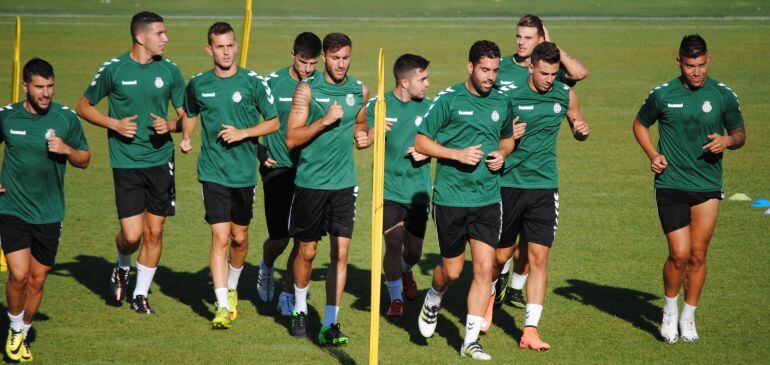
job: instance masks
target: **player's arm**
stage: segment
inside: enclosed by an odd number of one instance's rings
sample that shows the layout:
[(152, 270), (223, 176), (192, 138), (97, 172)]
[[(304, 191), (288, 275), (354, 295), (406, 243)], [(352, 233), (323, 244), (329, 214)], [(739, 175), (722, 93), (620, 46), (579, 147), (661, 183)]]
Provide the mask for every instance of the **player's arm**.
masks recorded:
[(50, 135), (47, 139), (47, 146), (50, 153), (58, 154), (67, 156), (68, 162), (73, 166), (79, 168), (86, 168), (90, 161), (90, 152), (87, 150), (80, 150), (72, 147), (68, 144), (60, 137), (52, 130), (50, 130)]
[(137, 130), (137, 125), (135, 121), (137, 119), (137, 115), (130, 116), (120, 119), (115, 119), (103, 114), (84, 96), (82, 96), (76, 107), (76, 112), (80, 118), (84, 119), (94, 125), (112, 130), (127, 138), (133, 138)]
[(716, 154), (721, 153), (726, 149), (734, 150), (744, 146), (746, 135), (744, 125), (728, 131), (728, 135), (724, 136), (718, 133), (714, 133), (707, 136), (711, 141), (703, 146), (703, 148), (708, 150), (712, 153)]
[(197, 125), (198, 117), (192, 117), (186, 116), (182, 121), (182, 133), (183, 137), (180, 143), (180, 151), (185, 154), (190, 152), (192, 149), (191, 141), (191, 137)]
[(343, 109), (335, 102), (323, 117), (306, 125), (310, 112), (310, 104), (312, 95), (310, 86), (305, 83), (300, 83), (296, 89), (293, 97), (292, 104), (287, 124), (287, 137), (286, 144), (289, 149), (295, 148), (305, 144), (328, 126), (335, 122), (343, 116)]
[(661, 174), (667, 167), (667, 159), (655, 149), (649, 130), (649, 126), (642, 123), (637, 116), (633, 123), (633, 131), (636, 139), (640, 146), (651, 162), (651, 170), (657, 174)]
[[(354, 132), (356, 147), (358, 149), (365, 149), (372, 145), (374, 141), (373, 130), (369, 128), (367, 121), (367, 113), (366, 108), (362, 106), (357, 115), (354, 127)], [(365, 84), (362, 85), (363, 96), (363, 100), (369, 100), (368, 94), (368, 90)]]
[(579, 101), (576, 94), (573, 89), (570, 89), (570, 99), (567, 114), (567, 119), (570, 125), (574, 138), (579, 141), (583, 141), (588, 138), (590, 131), (590, 127), (583, 114), (580, 108)]
[(499, 143), (498, 150), (489, 153), (486, 158), (486, 164), (491, 171), (497, 171), (503, 168), (506, 157), (512, 153), (515, 147), (514, 124), (519, 120), (518, 116), (514, 119), (506, 123), (501, 130), (501, 136)]
[(183, 107), (174, 108), (178, 118), (171, 120), (167, 120), (162, 117), (156, 115), (152, 113), (149, 114), (153, 119), (153, 128), (157, 134), (165, 134), (171, 132), (179, 132), (179, 127), (182, 126), (183, 120), (185, 116), (185, 112)]
[(228, 143), (232, 143), (240, 141), (247, 138), (254, 138), (273, 133), (280, 128), (280, 123), (277, 116), (271, 119), (255, 125), (251, 127), (243, 129), (239, 129), (229, 125), (222, 124), (222, 129), (219, 133), (218, 136)]
[[(588, 77), (588, 71), (578, 60), (568, 53), (564, 51), (561, 47), (557, 46), (560, 52), (560, 57), (561, 63), (564, 67), (566, 71), (567, 78), (576, 82), (584, 79)], [(551, 43), (550, 35), (547, 29), (544, 24), (545, 40)]]
[(426, 136), (420, 133), (415, 135), (414, 147), (417, 152), (423, 155), (440, 159), (452, 160), (469, 165), (477, 165), (484, 156), (484, 152), (480, 150), (481, 145), (472, 146), (464, 149), (454, 149), (443, 146)]

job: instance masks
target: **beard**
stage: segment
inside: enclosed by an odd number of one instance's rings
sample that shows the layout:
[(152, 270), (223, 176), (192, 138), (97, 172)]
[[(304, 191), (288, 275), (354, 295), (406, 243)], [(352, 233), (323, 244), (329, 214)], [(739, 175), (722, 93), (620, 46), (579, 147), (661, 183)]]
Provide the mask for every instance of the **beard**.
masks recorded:
[(49, 103), (47, 107), (42, 107), (37, 101), (37, 100), (28, 93), (26, 94), (27, 100), (30, 105), (35, 111), (37, 114), (42, 115), (46, 115), (49, 110), (51, 105), (51, 101), (49, 99)]

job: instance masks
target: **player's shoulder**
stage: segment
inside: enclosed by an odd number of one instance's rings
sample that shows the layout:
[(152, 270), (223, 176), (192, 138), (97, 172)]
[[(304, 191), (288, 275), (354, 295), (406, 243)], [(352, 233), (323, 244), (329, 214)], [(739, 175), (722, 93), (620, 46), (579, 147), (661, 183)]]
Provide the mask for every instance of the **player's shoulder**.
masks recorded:
[(707, 80), (707, 85), (718, 93), (724, 98), (733, 98), (737, 100), (738, 96), (733, 90), (733, 89), (728, 86), (724, 83), (710, 77)]
[(177, 72), (181, 73), (181, 70), (177, 64), (175, 63), (170, 59), (165, 57), (161, 57), (158, 61), (154, 61), (156, 62), (163, 67), (169, 70), (170, 71)]
[(49, 113), (53, 113), (70, 123), (80, 123), (80, 121), (75, 110), (67, 106), (54, 101), (51, 105), (49, 109)]
[(113, 70), (122, 66), (126, 64), (130, 61), (130, 54), (128, 52), (112, 57), (106, 60), (101, 64), (99, 72), (100, 72), (106, 69)]
[(347, 76), (347, 81), (346, 85), (348, 89), (349, 88), (352, 93), (359, 93), (363, 94), (363, 89), (365, 85), (362, 81), (352, 76), (348, 75)]
[(275, 85), (283, 81), (288, 77), (291, 78), (289, 70), (289, 67), (284, 67), (280, 69), (267, 74), (264, 78), (270, 85)]
[(433, 104), (440, 103), (451, 103), (465, 88), (464, 83), (460, 83), (447, 87), (438, 92), (434, 97), (432, 101)]
[(658, 85), (653, 88), (649, 93), (650, 97), (659, 99), (663, 97), (667, 93), (671, 91), (676, 89), (677, 85), (681, 84), (681, 81), (677, 78), (672, 79), (667, 82)]
[(211, 79), (214, 75), (214, 70), (213, 68), (208, 70), (197, 73), (190, 78), (189, 83), (189, 84), (193, 85), (197, 85), (201, 83)]
[(559, 81), (555, 81), (552, 88), (554, 92), (558, 95), (562, 97), (569, 98), (572, 88), (568, 85), (566, 83)]
[(23, 108), (23, 101), (21, 102), (13, 103), (0, 107), (0, 120), (6, 120), (19, 111)]

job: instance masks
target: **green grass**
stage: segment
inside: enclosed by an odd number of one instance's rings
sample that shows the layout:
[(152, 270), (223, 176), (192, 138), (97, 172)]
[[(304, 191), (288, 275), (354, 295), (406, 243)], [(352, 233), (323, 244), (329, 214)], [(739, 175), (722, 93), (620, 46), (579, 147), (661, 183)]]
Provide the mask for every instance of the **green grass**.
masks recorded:
[[(764, 55), (770, 54), (770, 20), (655, 20), (557, 20), (547, 23), (555, 41), (582, 61), (592, 74), (576, 89), (593, 131), (590, 140), (578, 144), (565, 133), (559, 138), (561, 207), (560, 226), (551, 259), (549, 289), (540, 332), (555, 348), (547, 354), (516, 350), (514, 341), (522, 326), (524, 312), (507, 307), (497, 313), (496, 326), (482, 341), (497, 363), (656, 363), (664, 360), (685, 363), (765, 363), (770, 355), (770, 329), (767, 237), (770, 218), (744, 203), (724, 202), (710, 252), (710, 275), (698, 312), (701, 343), (665, 345), (654, 337), (662, 303), (661, 266), (667, 250), (655, 211), (648, 163), (631, 135), (631, 121), (650, 88), (677, 75), (673, 56), (683, 34), (698, 32), (708, 40), (712, 55), (711, 75), (729, 85), (740, 95), (749, 136), (745, 148), (725, 154), (725, 180), (727, 195), (741, 191), (753, 197), (768, 196), (766, 148), (770, 133), (770, 87), (763, 79), (770, 71)], [(68, 169), (67, 182), (67, 215), (59, 254), (35, 328), (34, 354), (38, 363), (270, 363), (365, 363), (368, 355), (371, 177), (371, 150), (356, 153), (361, 189), (356, 227), (351, 248), (349, 278), (339, 321), (353, 341), (344, 348), (326, 349), (290, 337), (284, 324), (275, 319), (274, 306), (258, 303), (255, 286), (256, 268), (261, 257), (261, 241), (266, 238), (261, 193), (255, 205), (255, 218), (250, 229), (252, 245), (248, 266), (241, 279), (241, 314), (230, 331), (214, 332), (208, 328), (214, 301), (208, 268), (209, 227), (204, 221), (194, 156), (177, 155), (178, 215), (169, 220), (165, 234), (165, 248), (151, 298), (158, 315), (148, 318), (106, 305), (103, 298), (115, 251), (113, 242), (117, 224), (104, 130), (85, 124), (93, 157), (87, 170)], [(388, 66), (402, 52), (416, 52), (431, 60), (431, 94), (464, 78), (467, 49), (478, 38), (494, 39), (506, 52), (513, 49), (513, 26), (509, 20), (304, 20), (278, 19), (253, 22), (249, 66), (264, 74), (288, 64), (291, 41), (298, 32), (308, 30), (321, 35), (331, 31), (346, 31), (354, 41), (352, 74), (374, 87), (377, 48), (385, 47)], [(24, 17), (22, 60), (38, 55), (54, 63), (57, 75), (57, 101), (74, 106), (101, 62), (128, 49), (127, 18), (64, 18)], [(423, 340), (415, 327), (419, 303), (407, 303), (406, 318), (396, 323), (381, 319), (380, 362), (389, 365), (415, 360), (420, 363), (460, 363), (457, 351), (462, 335), (469, 270), (464, 279), (449, 290), (436, 336)], [(596, 14), (601, 15), (768, 14), (754, 9), (760, 2), (716, 2), (714, 7), (694, 6), (690, 1), (623, 4), (605, 11), (611, 2), (593, 1), (562, 15)], [(212, 66), (203, 49), (206, 29), (213, 20), (170, 19), (167, 26), (171, 40), (166, 56), (178, 63), (187, 77)], [(324, 305), (323, 275), (328, 264), (328, 243), (321, 243), (310, 298), (312, 333), (319, 328)], [(424, 15), (510, 15), (504, 3), (488, 2), (490, 10), (475, 9), (459, 1), (424, 5)], [(424, 258), (415, 271), (420, 289), (425, 290), (439, 254), (432, 223), (426, 238)], [(401, 0), (375, 4), (357, 3), (341, 15), (367, 15), (381, 9), (388, 15), (405, 15)], [(10, 70), (13, 18), (1, 17), (0, 26), (0, 66), (0, 70)], [(154, 6), (162, 13), (203, 13), (204, 1), (193, 1), (181, 8), (164, 2)], [(0, 12), (53, 11), (44, 1), (4, 4)], [(67, 1), (61, 12), (108, 12), (101, 3)], [(238, 2), (225, 2), (213, 13), (234, 14), (225, 18), (240, 27)], [(0, 100), (9, 100), (9, 72), (0, 73)], [(115, 2), (118, 14), (132, 13), (136, 2)], [(531, 7), (545, 14), (560, 8), (545, 3)], [(269, 14), (290, 14), (283, 5), (270, 5)]]

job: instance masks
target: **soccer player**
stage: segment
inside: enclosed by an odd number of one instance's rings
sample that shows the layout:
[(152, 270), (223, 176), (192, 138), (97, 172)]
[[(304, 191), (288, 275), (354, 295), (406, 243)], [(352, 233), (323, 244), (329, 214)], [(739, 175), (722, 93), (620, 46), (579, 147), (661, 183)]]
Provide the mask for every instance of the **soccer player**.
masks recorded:
[[(425, 155), (416, 152), (413, 146), (415, 136), (431, 103), (425, 96), (429, 83), (428, 60), (420, 56), (412, 54), (404, 54), (397, 59), (393, 68), (396, 84), (393, 90), (385, 95), (387, 106), (386, 118), (387, 130), (385, 151), (384, 204), (383, 228), (386, 245), (383, 267), (390, 300), (387, 317), (402, 317), (404, 310), (403, 299), (414, 300), (417, 294), (417, 286), (411, 269), (420, 260), (429, 210), (431, 181), (430, 180), (430, 159)], [(367, 106), (367, 121), (369, 125), (369, 143), (373, 142), (375, 98), (370, 100)]]
[(537, 328), (542, 311), (546, 290), (548, 256), (557, 230), (559, 201), (557, 155), (556, 151), (558, 133), (565, 115), (570, 126), (573, 137), (579, 141), (587, 140), (591, 129), (581, 110), (575, 91), (567, 85), (557, 80), (561, 55), (558, 47), (550, 42), (543, 42), (535, 47), (532, 53), (528, 83), (509, 91), (515, 117), (522, 123), (527, 123), (526, 131), (519, 141), (516, 149), (506, 160), (501, 182), (503, 201), (503, 227), (500, 245), (496, 253), (497, 266), (502, 266), (512, 255), (517, 237), (527, 244), (520, 244), (521, 259), (529, 263), (530, 273), (526, 288), (527, 297), (525, 325), (519, 346), (535, 350), (547, 350), (551, 347), (540, 339)]
[[(530, 74), (531, 55), (535, 47), (542, 42), (551, 42), (549, 32), (540, 18), (534, 15), (525, 15), (519, 21), (516, 28), (516, 52), (512, 55), (502, 57), (499, 74), (495, 84), (499, 87), (506, 86), (510, 89), (521, 86), (525, 87)], [(508, 303), (516, 307), (523, 308), (526, 303), (524, 298), (523, 291), (527, 278), (528, 263), (519, 252), (519, 248), (527, 244), (521, 240), (515, 250), (514, 259), (507, 261), (504, 266), (500, 277), (496, 284), (496, 303)], [(588, 71), (580, 62), (561, 48), (559, 48), (560, 62), (557, 80), (571, 87), (588, 76)], [(526, 129), (526, 122), (520, 121), (516, 126), (514, 133), (518, 135)], [(512, 245), (516, 242), (500, 242), (505, 245)], [(511, 265), (513, 266), (512, 275), (510, 271)]]
[[(681, 75), (653, 89), (634, 119), (633, 128), (636, 139), (651, 162), (651, 169), (655, 173), (654, 184), (657, 208), (662, 227), (668, 241), (669, 253), (663, 268), (665, 302), (660, 330), (663, 341), (674, 344), (680, 335), (684, 341), (695, 341), (699, 339), (695, 324), (695, 312), (707, 272), (706, 257), (710, 240), (716, 224), (720, 199), (723, 199), (722, 164), (723, 154), (726, 149), (738, 149), (744, 145), (746, 133), (737, 95), (724, 84), (708, 76), (709, 56), (705, 40), (700, 35), (687, 35), (681, 40), (677, 60)], [(648, 128), (658, 120), (659, 135), (658, 148), (653, 145)], [(683, 282), (685, 295), (682, 313), (678, 315), (678, 298)]]
[[(274, 104), (274, 98), (266, 81), (255, 72), (236, 66), (237, 45), (233, 28), (226, 22), (218, 22), (209, 27), (207, 51), (214, 61), (214, 69), (195, 75), (188, 83), (184, 105), (186, 116), (183, 122), (183, 139), (179, 146), (182, 153), (189, 153), (192, 149), (190, 139), (196, 125), (196, 116), (200, 116), (202, 127), (202, 143), (198, 161), (198, 178), (201, 183), (205, 212), (205, 220), (211, 225), (212, 237), (210, 256), (210, 266), (218, 308), (211, 326), (216, 329), (230, 328), (231, 322), (238, 314), (238, 282), (248, 251), (248, 227), (253, 214), (253, 206), (257, 176), (257, 137), (279, 130), (279, 123)], [(259, 123), (260, 114), (265, 122)], [(227, 257), (229, 245), (229, 264)]]
[(34, 57), (23, 66), (23, 88), (26, 95), (26, 100), (0, 108), (0, 143), (5, 142), (4, 156), (0, 176), (0, 233), (3, 249), (6, 254), (9, 272), (6, 290), (9, 320), (10, 324), (4, 351), (11, 360), (26, 362), (33, 360), (27, 339), (27, 335), (33, 319), (41, 304), (46, 277), (54, 262), (60, 240), (65, 207), (64, 203), (64, 179), (67, 163), (79, 168), (87, 168), (90, 158), (89, 148), (79, 120), (73, 110), (53, 101), (55, 76), (53, 68), (48, 62)]
[[(321, 53), (322, 45), (318, 36), (309, 32), (302, 32), (295, 39), (292, 51), (292, 65), (271, 73), (267, 79), (275, 99), (280, 125), (280, 130), (261, 138), (266, 154), (259, 169), (264, 191), (264, 207), (269, 238), (263, 242), (263, 256), (258, 274), (257, 283), (259, 298), (266, 302), (272, 301), (275, 289), (274, 272), (274, 264), (279, 255), (285, 250), (289, 242), (288, 224), (290, 207), (295, 188), (294, 182), (299, 149), (289, 150), (286, 145), (286, 130), (292, 103), (292, 98), (298, 84), (324, 76), (315, 69)], [(287, 259), (287, 267), (282, 290), (278, 299), (278, 308), (282, 316), (292, 316), (294, 309), (294, 295), (293, 264), (299, 247), (296, 240)]]
[(438, 159), (433, 194), (433, 217), (436, 225), (442, 261), (434, 270), (432, 284), (426, 295), (418, 321), (421, 334), (427, 338), (433, 335), (443, 295), (450, 284), (459, 278), (464, 264), (466, 243), (470, 245), (473, 267), (473, 278), (467, 299), (468, 314), (466, 320), (466, 334), (459, 354), (479, 360), (490, 360), (491, 356), (484, 351), (478, 340), (479, 332), (489, 300), (495, 261), (495, 251), (500, 237), (502, 209), (501, 204), (499, 173), (506, 157), (514, 148), (510, 102), (504, 92), (493, 89), (498, 70), (500, 50), (492, 41), (478, 41), (470, 48), (467, 66), (469, 79), (439, 92), (419, 128), (414, 143), (416, 152)]
[(354, 139), (358, 148), (364, 148), (368, 143), (368, 129), (364, 104), (368, 97), (368, 91), (363, 83), (348, 75), (352, 46), (351, 38), (341, 33), (330, 33), (325, 36), (322, 43), (322, 54), (325, 65), (324, 75), (309, 82), (299, 84), (293, 97), (287, 128), (287, 146), (291, 149), (301, 148), (295, 180), (296, 187), (290, 212), (289, 235), (300, 242), (299, 253), (294, 261), (295, 311), (292, 326), (292, 335), (299, 337), (307, 337), (307, 298), (313, 262), (317, 252), (318, 241), (328, 233), (330, 237), (330, 265), (326, 280), (326, 305), (323, 324), (317, 339), (321, 345), (341, 345), (349, 342), (349, 338), (341, 332), (337, 318), (347, 276), (348, 251), (353, 231), (355, 212), (355, 203), (358, 192), (357, 179), (352, 147)]
[[(175, 129), (184, 112), (183, 108), (185, 81), (177, 65), (162, 56), (168, 42), (163, 18), (151, 12), (140, 12), (133, 16), (130, 27), (133, 45), (130, 51), (112, 58), (101, 65), (77, 106), (78, 115), (93, 124), (108, 129), (110, 163), (113, 170), (116, 204), (120, 227), (116, 237), (117, 263), (110, 277), (112, 295), (118, 303), (124, 298), (129, 276), (132, 254), (138, 250), (136, 284), (131, 301), (133, 311), (147, 315), (154, 313), (146, 298), (161, 256), (163, 227), (166, 217), (175, 215), (174, 162), (174, 146), (169, 132)], [(109, 115), (104, 115), (95, 106), (104, 96), (109, 98)], [(179, 119), (166, 121), (169, 101), (173, 104)]]

